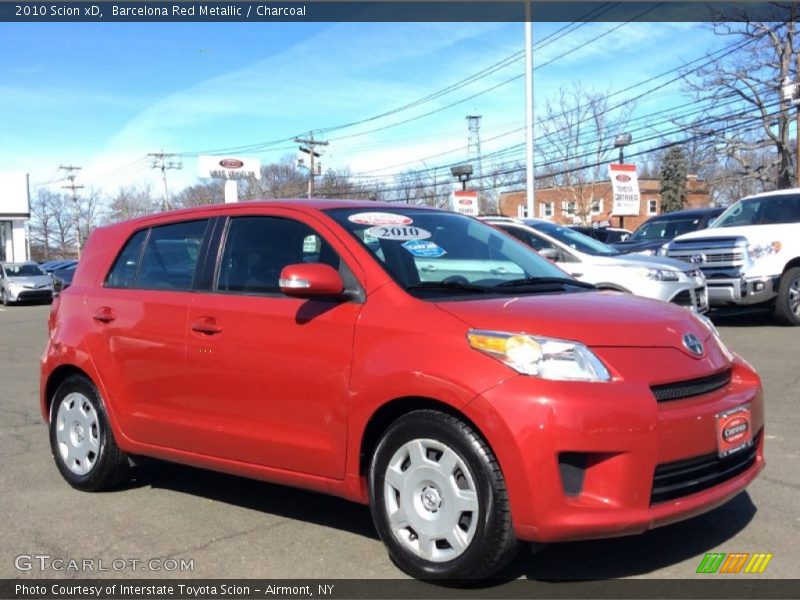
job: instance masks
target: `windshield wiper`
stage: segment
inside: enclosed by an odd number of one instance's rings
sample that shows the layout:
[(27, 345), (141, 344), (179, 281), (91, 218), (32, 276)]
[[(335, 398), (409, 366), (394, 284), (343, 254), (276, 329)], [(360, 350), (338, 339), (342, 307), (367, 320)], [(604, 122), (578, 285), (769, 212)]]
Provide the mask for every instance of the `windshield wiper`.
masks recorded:
[(526, 277), (517, 279), (505, 281), (494, 286), (496, 288), (529, 287), (537, 287), (542, 286), (544, 287), (553, 286), (554, 284), (562, 286), (569, 285), (590, 289), (596, 289), (593, 284), (567, 278), (555, 277)]
[(411, 284), (406, 287), (407, 290), (415, 290), (419, 289), (430, 290), (435, 290), (439, 289), (465, 291), (487, 292), (492, 291), (492, 287), (483, 286), (460, 281), (430, 281), (428, 282), (421, 282), (417, 284)]

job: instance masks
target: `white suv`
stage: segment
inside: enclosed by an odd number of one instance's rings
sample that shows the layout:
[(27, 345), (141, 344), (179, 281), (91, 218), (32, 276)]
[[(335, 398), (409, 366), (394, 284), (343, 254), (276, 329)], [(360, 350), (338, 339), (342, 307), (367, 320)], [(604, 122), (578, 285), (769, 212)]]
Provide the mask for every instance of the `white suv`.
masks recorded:
[(703, 271), (708, 281), (709, 299), (711, 306), (772, 304), (775, 316), (785, 324), (800, 326), (800, 188), (759, 194), (741, 199), (725, 211), (709, 229), (676, 237), (667, 247), (667, 256), (695, 264)]
[(563, 227), (548, 221), (533, 219), (489, 218), (485, 220), (520, 240), (557, 264), (576, 279), (595, 285), (599, 288), (632, 293), (636, 295), (676, 303), (699, 313), (705, 313), (708, 309), (707, 293), (704, 277), (700, 270), (686, 263), (662, 257), (649, 257), (621, 253), (610, 246), (567, 227)]

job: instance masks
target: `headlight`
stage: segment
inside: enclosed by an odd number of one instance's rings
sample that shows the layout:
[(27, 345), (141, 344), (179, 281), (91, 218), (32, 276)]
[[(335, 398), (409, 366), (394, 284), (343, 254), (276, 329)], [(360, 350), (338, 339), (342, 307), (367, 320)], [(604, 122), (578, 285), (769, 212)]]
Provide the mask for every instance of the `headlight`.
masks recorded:
[(670, 243), (665, 243), (660, 247), (656, 253), (656, 255), (661, 256), (667, 256), (667, 252), (669, 244)]
[(577, 342), (529, 335), (524, 333), (515, 334), (502, 332), (475, 330), (470, 330), (467, 335), (470, 346), (502, 362), (520, 373), (552, 380), (608, 381), (612, 378), (605, 366), (586, 346)]
[(775, 241), (769, 244), (752, 244), (748, 246), (748, 252), (751, 259), (756, 260), (764, 256), (776, 254), (781, 250), (782, 245), (780, 241)]
[(655, 255), (655, 251), (652, 249), (647, 249), (645, 250), (644, 250), (633, 252), (630, 254), (649, 256)]
[(23, 285), (24, 284), (11, 282), (10, 284), (9, 282), (9, 288), (12, 290), (18, 290), (23, 288)]
[(679, 281), (679, 275), (677, 271), (662, 269), (638, 267), (634, 267), (634, 272), (638, 275), (654, 281)]

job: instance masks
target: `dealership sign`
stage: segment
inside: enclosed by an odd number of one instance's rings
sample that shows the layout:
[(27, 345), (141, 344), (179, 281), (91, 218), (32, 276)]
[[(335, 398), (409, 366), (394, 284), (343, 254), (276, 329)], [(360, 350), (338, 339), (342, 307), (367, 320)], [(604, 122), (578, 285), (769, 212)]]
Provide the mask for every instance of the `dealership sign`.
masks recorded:
[(228, 179), (236, 179), (251, 178), (260, 179), (260, 161), (256, 159), (227, 156), (206, 156), (198, 156), (198, 173), (200, 177), (214, 177)]
[(612, 215), (617, 216), (638, 216), (640, 213), (640, 194), (636, 169), (636, 165), (618, 164), (610, 164), (609, 167), (613, 198)]
[(478, 191), (465, 191), (459, 190), (453, 192), (451, 198), (451, 205), (454, 212), (470, 216), (479, 216)]

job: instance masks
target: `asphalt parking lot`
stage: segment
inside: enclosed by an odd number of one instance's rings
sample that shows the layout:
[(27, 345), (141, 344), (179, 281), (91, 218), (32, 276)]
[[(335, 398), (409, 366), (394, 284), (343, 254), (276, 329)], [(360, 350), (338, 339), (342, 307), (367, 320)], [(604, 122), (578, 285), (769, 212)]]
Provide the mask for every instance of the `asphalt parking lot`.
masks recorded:
[[(0, 475), (0, 514), (5, 515), (0, 553), (1, 578), (36, 577), (347, 578), (398, 578), (404, 576), (390, 561), (373, 528), (368, 508), (327, 496), (154, 461), (143, 466), (130, 486), (110, 493), (91, 494), (75, 491), (60, 478), (50, 455), (46, 428), (38, 409), (38, 362), (45, 343), (48, 306), (0, 307), (0, 450), (4, 459)], [(692, 578), (705, 552), (767, 552), (775, 555), (761, 578), (800, 578), (800, 451), (797, 440), (800, 427), (800, 330), (774, 325), (766, 315), (748, 313), (714, 317), (726, 343), (758, 369), (766, 389), (767, 468), (749, 489), (725, 505), (702, 516), (640, 536), (548, 546), (535, 555), (523, 551), (504, 573), (505, 577), (549, 580), (565, 578)], [(18, 560), (18, 556), (33, 556), (94, 561), (94, 571), (41, 570), (40, 558)], [(117, 571), (97, 572), (98, 564), (121, 566), (120, 560), (141, 562)], [(169, 559), (192, 561), (191, 571), (164, 570), (175, 565)], [(146, 570), (145, 563), (162, 570)]]

